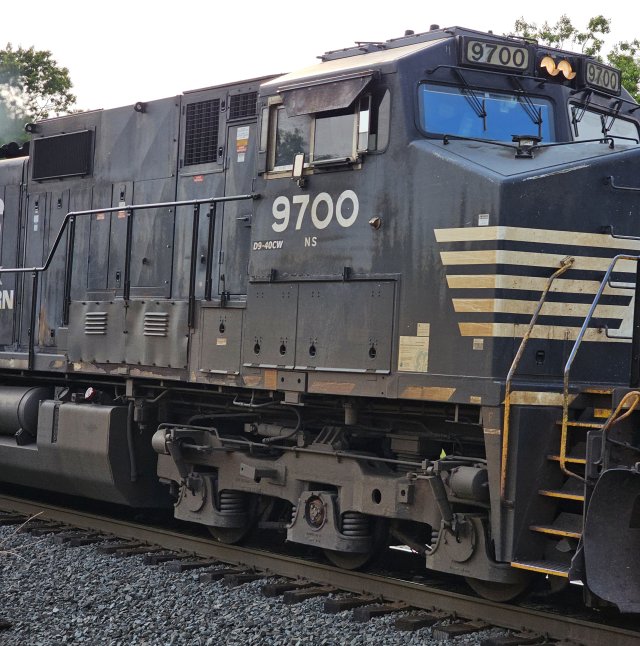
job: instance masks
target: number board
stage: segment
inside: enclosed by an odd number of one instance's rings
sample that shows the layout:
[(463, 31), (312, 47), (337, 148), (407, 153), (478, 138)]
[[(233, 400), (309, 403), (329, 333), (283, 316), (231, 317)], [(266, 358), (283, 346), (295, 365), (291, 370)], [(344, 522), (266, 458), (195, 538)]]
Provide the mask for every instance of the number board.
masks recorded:
[(460, 62), (464, 65), (479, 66), (491, 68), (507, 69), (511, 71), (528, 72), (532, 58), (528, 47), (523, 45), (513, 45), (481, 39), (466, 37), (462, 37), (460, 41)]
[(614, 68), (609, 67), (593, 61), (586, 61), (584, 68), (584, 83), (586, 85), (609, 94), (619, 95), (621, 91), (621, 72)]

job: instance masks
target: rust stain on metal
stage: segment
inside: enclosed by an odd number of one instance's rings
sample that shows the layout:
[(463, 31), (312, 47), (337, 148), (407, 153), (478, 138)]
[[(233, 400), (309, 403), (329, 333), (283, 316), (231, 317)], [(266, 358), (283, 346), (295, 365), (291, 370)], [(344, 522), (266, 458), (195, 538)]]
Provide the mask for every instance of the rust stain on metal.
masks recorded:
[(264, 387), (270, 390), (277, 390), (277, 370), (268, 369), (263, 371), (264, 379)]
[(15, 359), (0, 359), (0, 367), (7, 368), (22, 369), (26, 369), (28, 366), (28, 361), (21, 359)]
[(309, 385), (308, 390), (310, 392), (328, 394), (333, 394), (344, 395), (351, 394), (357, 384), (350, 382), (321, 382), (316, 382)]
[(455, 388), (439, 387), (410, 386), (404, 389), (400, 394), (400, 398), (405, 399), (429, 400), (442, 401), (449, 401), (454, 394), (456, 390)]
[[(562, 393), (527, 391), (511, 391), (511, 405), (518, 405), (545, 406), (562, 406), (563, 401), (563, 397)], [(570, 398), (570, 403), (574, 400), (576, 396), (572, 395)]]

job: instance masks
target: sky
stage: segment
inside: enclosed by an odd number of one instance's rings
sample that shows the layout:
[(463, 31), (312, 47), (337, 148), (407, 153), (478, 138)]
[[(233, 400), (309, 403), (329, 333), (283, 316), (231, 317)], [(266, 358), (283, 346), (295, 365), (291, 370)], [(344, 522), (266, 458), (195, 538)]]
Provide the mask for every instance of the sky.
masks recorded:
[(500, 0), (489, 2), (460, 0), (448, 3), (425, 3), (403, 0), (363, 2), (344, 0), (319, 0), (315, 2), (281, 2), (246, 0), (239, 2), (228, 0), (170, 2), (141, 0), (111, 0), (107, 3), (95, 3), (84, 0), (31, 0), (27, 5), (11, 2), (4, 3), (0, 23), (0, 48), (7, 43), (51, 51), (58, 65), (68, 67), (79, 110), (107, 108), (176, 95), (186, 91), (234, 81), (287, 72), (314, 64), (316, 57), (326, 51), (350, 46), (356, 41), (379, 41), (402, 36), (406, 30), (427, 31), (432, 24), (447, 27), (456, 25), (501, 34), (511, 32), (516, 18), (523, 17), (531, 23), (556, 22), (562, 13), (567, 13), (576, 27), (584, 30), (590, 17), (602, 14), (612, 20), (612, 32), (607, 45), (640, 37), (640, 3), (606, 3), (587, 0), (564, 9), (561, 3), (522, 3)]

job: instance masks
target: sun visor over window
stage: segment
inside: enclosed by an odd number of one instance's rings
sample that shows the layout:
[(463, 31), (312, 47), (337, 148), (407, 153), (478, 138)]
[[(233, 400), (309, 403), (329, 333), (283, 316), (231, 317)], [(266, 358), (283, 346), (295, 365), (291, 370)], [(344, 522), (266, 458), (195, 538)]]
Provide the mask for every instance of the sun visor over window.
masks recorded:
[(290, 117), (342, 109), (349, 107), (368, 85), (374, 76), (373, 71), (355, 76), (325, 79), (319, 81), (282, 87), (278, 90), (283, 99), (287, 114)]

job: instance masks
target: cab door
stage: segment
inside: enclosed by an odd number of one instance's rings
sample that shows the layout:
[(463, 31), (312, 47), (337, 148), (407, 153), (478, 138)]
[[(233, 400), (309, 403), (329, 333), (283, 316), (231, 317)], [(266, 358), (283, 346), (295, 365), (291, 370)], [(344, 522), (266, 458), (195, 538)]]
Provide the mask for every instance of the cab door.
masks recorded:
[[(250, 247), (253, 204), (252, 199), (225, 203), (222, 221), (219, 282), (219, 294), (229, 297), (247, 295), (248, 264)], [(248, 194), (252, 192), (255, 169), (257, 126), (254, 122), (239, 122), (228, 126), (227, 137), (228, 142), (225, 196)]]

